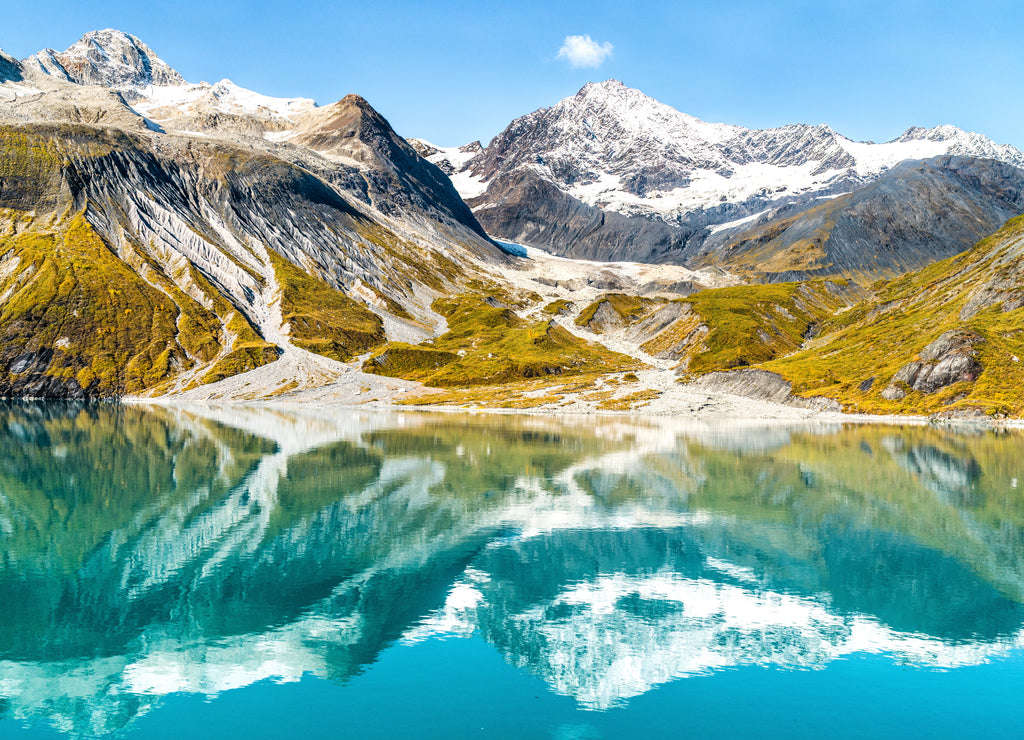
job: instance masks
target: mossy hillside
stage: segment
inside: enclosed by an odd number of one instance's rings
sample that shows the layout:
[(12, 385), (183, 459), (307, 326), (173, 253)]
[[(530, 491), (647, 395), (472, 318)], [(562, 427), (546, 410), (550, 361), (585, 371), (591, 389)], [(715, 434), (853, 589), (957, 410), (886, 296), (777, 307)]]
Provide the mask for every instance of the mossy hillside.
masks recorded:
[[(92, 363), (69, 385), (68, 372), (55, 370), (46, 374), (56, 376), (48, 390), (29, 377), (39, 374), (36, 367), (7, 385), (7, 392), (74, 393), (75, 382), (84, 387), (89, 395), (113, 395), (138, 392), (163, 385), (169, 378), (197, 363), (211, 362), (222, 350), (222, 322), (227, 322), (235, 309), (188, 264), (193, 281), (216, 305), (212, 312), (184, 293), (137, 244), (126, 265), (110, 251), (103, 257), (115, 259), (118, 270), (106, 273), (115, 284), (114, 274), (123, 275), (130, 285), (141, 286), (151, 282), (164, 295), (161, 301), (174, 315), (177, 346), (160, 348), (160, 341), (168, 338), (169, 328), (165, 322), (154, 331), (152, 344), (140, 343), (126, 362), (125, 377), (111, 382), (111, 375), (118, 375), (123, 353)], [(62, 178), (73, 177), (86, 160), (107, 157), (138, 148), (138, 142), (125, 133), (90, 126), (61, 125), (46, 126), (0, 127), (0, 204), (16, 209), (5, 213), (17, 215), (19, 208), (37, 211), (56, 206)], [(219, 378), (274, 360), (277, 354), (244, 319), (234, 322), (235, 349), (220, 361), (211, 378)], [(19, 272), (19, 279), (41, 267), (47, 272), (40, 280), (42, 284), (55, 280), (47, 266), (27, 262)], [(37, 223), (6, 230), (8, 237), (23, 231), (40, 231), (41, 219)], [(55, 215), (50, 230), (61, 236), (69, 229)], [(60, 343), (70, 353), (80, 348), (88, 358), (93, 348)], [(126, 311), (140, 314), (129, 294), (124, 300)], [(91, 257), (84, 253), (76, 256), (76, 266), (83, 267)], [(225, 171), (240, 167), (239, 162), (225, 161)], [(157, 295), (140, 286), (151, 304)], [(37, 242), (36, 253), (51, 251)], [(131, 276), (129, 272), (143, 272), (147, 277)], [(58, 305), (66, 295), (55, 295)], [(11, 286), (0, 288), (1, 295)], [(104, 265), (90, 265), (101, 270)]]
[(571, 301), (564, 299), (557, 299), (546, 304), (542, 309), (543, 313), (553, 316), (558, 316), (563, 315), (571, 311), (573, 307), (573, 303)]
[(384, 351), (371, 358), (373, 364), (372, 369), (364, 366), (366, 370), (379, 374), (419, 381), (427, 380), (446, 366), (457, 361), (460, 357), (457, 353), (392, 341)]
[(831, 316), (847, 302), (834, 287), (843, 287), (843, 281), (828, 281), (820, 280), (803, 283), (786, 283), (742, 286), (704, 290), (678, 301), (688, 309), (682, 317), (642, 346), (645, 351), (655, 354), (672, 350), (681, 356), (681, 368), (694, 376), (718, 370), (725, 370), (762, 363), (798, 350), (811, 327)]
[(584, 374), (563, 377), (549, 376), (517, 380), (499, 385), (480, 385), (429, 391), (425, 393), (409, 394), (396, 402), (400, 405), (423, 406), (458, 406), (466, 408), (535, 408), (539, 406), (566, 402), (567, 394), (575, 395), (582, 391), (595, 389), (604, 374)]
[[(961, 313), (974, 296), (993, 280), (1014, 285), (1024, 273), (1024, 261), (1017, 242), (1024, 237), (1024, 217), (1010, 220), (1003, 228), (968, 251), (879, 286), (871, 298), (822, 324), (821, 337), (802, 351), (763, 365), (790, 380), (797, 394), (826, 396), (840, 401), (849, 410), (880, 413), (925, 413), (961, 409), (979, 409), (992, 414), (1024, 415), (1024, 398), (1018, 390), (1024, 386), (1024, 309), (1005, 311), (999, 302), (963, 320)], [(946, 330), (965, 329), (979, 333), (985, 340), (975, 348), (983, 371), (975, 383), (963, 382), (929, 394), (911, 390), (903, 400), (889, 401), (879, 395), (900, 368), (917, 358), (923, 349)]]
[(215, 294), (216, 298), (214, 302), (215, 309), (225, 323), (225, 328), (232, 339), (231, 348), (228, 353), (216, 361), (200, 380), (200, 384), (209, 384), (271, 363), (277, 360), (281, 353), (280, 348), (263, 339), (247, 319), (219, 294)]
[(281, 350), (277, 346), (262, 340), (251, 342), (235, 343), (229, 353), (215, 362), (211, 368), (201, 377), (200, 384), (211, 384), (239, 374), (253, 370), (276, 361), (281, 356)]
[[(469, 294), (435, 300), (433, 309), (447, 318), (450, 331), (417, 347), (427, 352), (418, 354), (408, 345), (391, 343), (374, 354), (363, 367), (368, 372), (421, 381), (433, 387), (455, 387), (506, 383), (520, 379), (557, 375), (620, 371), (637, 368), (637, 361), (580, 339), (552, 322), (531, 322), (521, 319), (511, 310), (481, 296)], [(396, 360), (389, 358), (391, 348), (396, 348)]]
[(47, 139), (32, 135), (28, 131), (10, 127), (0, 127), (0, 205), (27, 210), (38, 208), (55, 189), (59, 179), (62, 158), (53, 143)]
[(320, 279), (308, 274), (272, 250), (268, 250), (281, 290), (281, 308), (284, 320), (290, 327), (290, 340), (297, 346), (339, 361), (345, 362), (384, 343), (385, 337), (382, 319), (366, 307)]
[[(176, 304), (180, 312), (177, 320), (178, 342), (195, 362), (202, 364), (212, 361), (222, 350), (222, 319), (180, 288), (177, 284), (152, 257), (129, 241), (122, 245), (119, 255), (134, 270), (150, 283), (169, 296)], [(187, 271), (189, 279), (211, 303), (210, 294), (219, 295), (190, 263), (178, 269)]]
[(589, 328), (596, 333), (602, 333), (605, 327), (599, 319), (601, 310), (609, 311), (613, 322), (627, 325), (639, 320), (648, 314), (658, 305), (665, 301), (617, 293), (610, 293), (602, 296), (583, 309), (575, 321), (576, 326)]
[(230, 349), (224, 356), (219, 358), (200, 378), (199, 384), (209, 384), (265, 365), (277, 360), (281, 353), (279, 348), (264, 339), (243, 314), (239, 311), (220, 293), (207, 280), (193, 265), (189, 264), (187, 268), (191, 280), (209, 300), (212, 306), (212, 311), (226, 330), (227, 339), (231, 340)]
[(116, 132), (70, 124), (32, 125), (0, 125), (0, 207), (40, 212), (54, 208), (60, 196), (60, 182), (66, 170), (77, 160), (101, 157), (122, 146), (124, 136)]
[(639, 410), (661, 396), (661, 391), (653, 389), (645, 389), (623, 396), (603, 399), (598, 404), (598, 408), (603, 410), (624, 411)]
[[(109, 249), (80, 213), (59, 230), (49, 232), (25, 231), (5, 241), (0, 251), (18, 260), (18, 268), (0, 283), (0, 294), (8, 295), (0, 310), (0, 366), (4, 369), (0, 384), (9, 393), (30, 382), (41, 390), (79, 388), (89, 395), (106, 396), (139, 392), (158, 384), (192, 362), (178, 340), (177, 320), (181, 312), (173, 299), (147, 283)], [(209, 325), (201, 322), (192, 328), (194, 343), (205, 344), (218, 341), (208, 333)]]

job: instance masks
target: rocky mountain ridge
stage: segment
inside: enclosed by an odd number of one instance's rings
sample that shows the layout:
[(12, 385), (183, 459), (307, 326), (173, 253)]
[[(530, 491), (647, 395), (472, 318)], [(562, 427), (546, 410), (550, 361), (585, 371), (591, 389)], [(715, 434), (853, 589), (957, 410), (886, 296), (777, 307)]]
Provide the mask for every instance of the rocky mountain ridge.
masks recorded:
[(22, 61), (29, 71), (35, 71), (77, 84), (102, 86), (121, 93), (131, 102), (143, 97), (143, 89), (152, 86), (172, 86), (186, 84), (181, 75), (162, 60), (143, 42), (136, 37), (113, 29), (106, 29), (87, 33), (77, 42), (63, 52), (47, 48)]
[(490, 241), (445, 176), (416, 153), (365, 100), (352, 95), (295, 125), (296, 136), (322, 137), (322, 153), (302, 144), (266, 140), (263, 125), (271, 116), (236, 116), (213, 111), (211, 130), (204, 135), (155, 123), (127, 104), (144, 105), (141, 90), (175, 88), (180, 78), (138, 39), (116, 32), (92, 33), (57, 59), (63, 70), (6, 59), (0, 101), (0, 394), (71, 397), (179, 390), (288, 358), (309, 371), (302, 382), (319, 382), (337, 372), (332, 365), (392, 338), (427, 337), (441, 320), (429, 308), (436, 296), (460, 291), (508, 258)]
[(736, 213), (804, 198), (844, 192), (871, 181), (900, 162), (944, 155), (982, 157), (1024, 167), (1024, 155), (1012, 146), (996, 144), (987, 137), (946, 125), (928, 129), (913, 127), (887, 143), (855, 142), (824, 125), (795, 124), (757, 131), (729, 124), (708, 123), (663, 104), (613, 79), (600, 83), (588, 83), (574, 96), (515, 120), (486, 147), (469, 159), (455, 157), (451, 149), (442, 149), (428, 158), (439, 163), (444, 162), (455, 172), (467, 172), (479, 185), (462, 193), (469, 198), (477, 197), (494, 178), (522, 168), (531, 169), (583, 203), (626, 215), (655, 215), (672, 222), (695, 210), (721, 209), (723, 203), (734, 206)]
[[(854, 142), (824, 125), (790, 125), (761, 131), (705, 122), (680, 112), (614, 80), (586, 85), (577, 95), (515, 120), (486, 147), (444, 148), (416, 141), (427, 158), (446, 171), (490, 234), (576, 258), (625, 259), (744, 269), (757, 279), (777, 279), (777, 275), (865, 273), (865, 265), (846, 260), (846, 252), (871, 251), (873, 243), (894, 244), (895, 262), (866, 270), (868, 282), (960, 252), (1016, 211), (989, 205), (990, 195), (1015, 203), (1024, 183), (1024, 154), (1014, 148), (951, 126), (912, 128), (888, 143)], [(771, 239), (777, 248), (752, 267), (749, 260), (729, 261), (735, 246), (758, 239), (755, 232), (770, 230), (775, 219), (797, 220), (829, 200), (855, 193), (885, 178), (901, 177), (900, 165), (936, 157), (980, 159), (1014, 168), (1014, 176), (984, 173), (965, 196), (963, 181), (944, 172), (944, 200), (976, 203), (944, 233), (932, 233), (937, 248), (929, 255), (903, 254), (900, 232), (911, 232), (930, 202), (916, 202), (912, 186), (896, 185), (912, 201), (906, 210), (895, 214), (896, 227), (886, 234), (870, 228), (851, 247), (826, 245), (831, 234), (820, 234), (822, 258), (809, 264), (777, 254), (808, 247), (798, 239)]]

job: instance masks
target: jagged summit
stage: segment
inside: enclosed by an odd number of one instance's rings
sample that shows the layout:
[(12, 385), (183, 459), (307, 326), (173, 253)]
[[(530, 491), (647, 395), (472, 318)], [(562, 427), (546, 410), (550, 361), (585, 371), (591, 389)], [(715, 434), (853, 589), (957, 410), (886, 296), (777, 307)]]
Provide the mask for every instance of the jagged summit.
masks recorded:
[(957, 156), (974, 156), (998, 160), (1024, 168), (1024, 155), (1013, 146), (997, 144), (988, 137), (978, 133), (966, 131), (955, 126), (947, 124), (931, 128), (911, 127), (893, 142), (934, 142), (948, 145), (945, 154)]
[(586, 84), (576, 95), (517, 119), (465, 168), (484, 183), (518, 168), (528, 168), (585, 203), (628, 215), (658, 215), (668, 219), (724, 203), (761, 205), (814, 192), (822, 195), (848, 191), (853, 185), (864, 184), (899, 162), (948, 154), (991, 158), (1024, 167), (1024, 155), (1013, 147), (997, 145), (986, 137), (949, 126), (926, 129), (912, 128), (891, 142), (880, 144), (853, 141), (826, 125), (795, 124), (760, 130), (722, 123), (709, 123), (668, 106), (617, 80)]
[(45, 49), (24, 60), (25, 67), (68, 81), (80, 84), (99, 85), (121, 92), (131, 102), (142, 97), (142, 90), (149, 86), (185, 85), (184, 77), (157, 56), (144, 42), (134, 36), (112, 28), (87, 33), (77, 42), (62, 53), (52, 49)]
[(140, 114), (161, 126), (194, 132), (207, 133), (215, 130), (228, 135), (262, 136), (286, 128), (292, 117), (316, 107), (315, 101), (304, 98), (274, 98), (243, 88), (226, 79), (212, 85), (206, 82), (192, 84), (154, 53), (150, 47), (137, 37), (114, 29), (87, 32), (80, 40), (63, 52), (45, 49), (24, 60), (23, 65), (32, 76), (46, 75), (57, 80), (83, 85), (97, 85), (118, 93)]
[(362, 97), (355, 94), (348, 94), (336, 103), (311, 110), (296, 118), (297, 124), (288, 141), (327, 156), (387, 175), (387, 179), (404, 185), (394, 190), (427, 194), (426, 200), (417, 201), (419, 206), (428, 210), (439, 208), (470, 226), (479, 236), (486, 237), (452, 183), (438, 168), (424, 161), (413, 146), (394, 131), (389, 122)]

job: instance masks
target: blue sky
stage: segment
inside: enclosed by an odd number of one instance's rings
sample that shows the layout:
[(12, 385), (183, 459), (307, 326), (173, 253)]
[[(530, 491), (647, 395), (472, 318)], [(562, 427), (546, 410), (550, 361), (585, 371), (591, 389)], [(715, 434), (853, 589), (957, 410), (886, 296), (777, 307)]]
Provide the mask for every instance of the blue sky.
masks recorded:
[[(854, 139), (888, 140), (912, 125), (954, 124), (1024, 149), (1024, 42), (1024, 4), (1003, 0), (957, 2), (892, 0), (660, 2), (533, 2), (414, 2), (297, 0), (280, 2), (50, 0), (9, 4), (0, 27), (0, 48), (20, 58), (46, 46), (63, 50), (89, 29), (113, 27), (138, 35), (190, 81), (227, 79), (270, 95), (311, 97), (325, 104), (353, 91), (364, 96), (403, 134), (449, 145), (493, 137), (513, 118), (575, 93), (585, 82), (614, 78), (699, 118), (760, 128), (794, 122), (827, 123)], [(574, 67), (558, 53), (568, 36), (587, 36), (610, 52), (597, 67)]]

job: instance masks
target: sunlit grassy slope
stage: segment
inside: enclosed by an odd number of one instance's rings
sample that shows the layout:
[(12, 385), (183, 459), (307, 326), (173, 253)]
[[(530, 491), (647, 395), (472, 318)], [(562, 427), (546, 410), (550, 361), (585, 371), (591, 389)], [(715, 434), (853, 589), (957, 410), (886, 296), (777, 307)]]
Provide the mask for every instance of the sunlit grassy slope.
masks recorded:
[[(1024, 309), (1024, 217), (1017, 217), (966, 252), (878, 286), (871, 298), (822, 323), (819, 339), (794, 354), (767, 362), (762, 367), (778, 372), (792, 382), (796, 393), (833, 397), (851, 410), (893, 413), (927, 413), (949, 409), (978, 409), (994, 414), (1024, 415), (1024, 366)], [(955, 383), (931, 394), (909, 389), (905, 399), (891, 401), (880, 397), (895, 373), (944, 332), (956, 329), (976, 332), (983, 339), (977, 346), (977, 358), (983, 369), (976, 381)]]
[(496, 384), (526, 378), (599, 372), (615, 372), (636, 367), (637, 361), (577, 337), (550, 321), (528, 322), (498, 302), (479, 295), (465, 294), (436, 300), (432, 308), (448, 320), (449, 332), (420, 345), (392, 342), (374, 354), (363, 366), (369, 372), (424, 382), (427, 386), (446, 387)]

